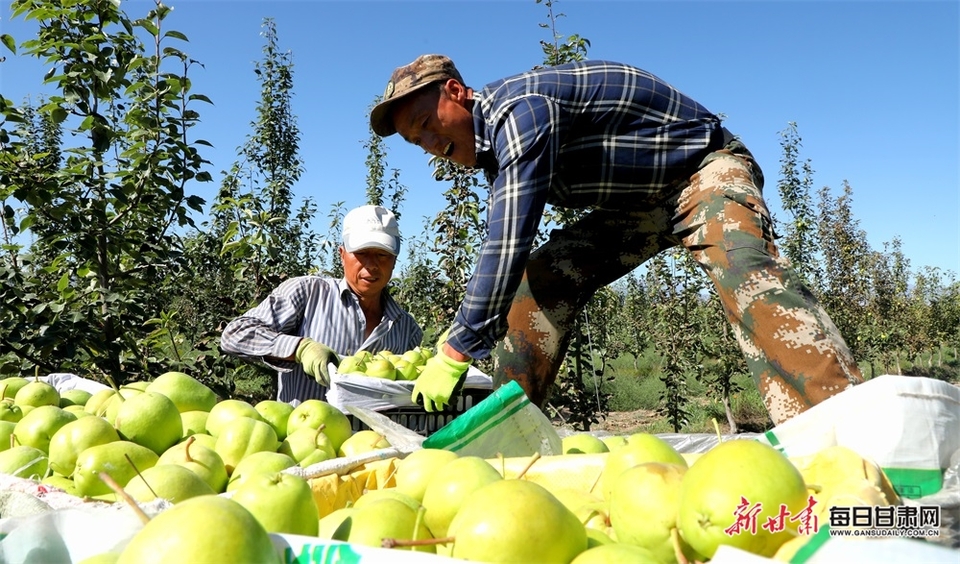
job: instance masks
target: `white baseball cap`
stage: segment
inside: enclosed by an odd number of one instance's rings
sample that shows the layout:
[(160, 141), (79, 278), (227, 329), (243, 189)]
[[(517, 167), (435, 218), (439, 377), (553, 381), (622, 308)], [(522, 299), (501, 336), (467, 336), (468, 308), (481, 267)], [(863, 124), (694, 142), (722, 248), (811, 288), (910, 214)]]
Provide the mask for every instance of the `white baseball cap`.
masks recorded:
[(368, 248), (377, 248), (389, 252), (395, 256), (399, 254), (401, 237), (396, 216), (389, 210), (381, 206), (367, 205), (352, 209), (344, 218), (342, 231), (344, 248), (351, 253)]

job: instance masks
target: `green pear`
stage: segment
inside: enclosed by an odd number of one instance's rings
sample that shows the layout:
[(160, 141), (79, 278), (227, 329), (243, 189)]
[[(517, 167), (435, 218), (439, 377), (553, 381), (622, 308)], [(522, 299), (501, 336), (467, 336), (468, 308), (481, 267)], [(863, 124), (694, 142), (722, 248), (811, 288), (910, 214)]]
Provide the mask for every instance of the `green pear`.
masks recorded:
[(348, 457), (371, 451), (391, 447), (384, 435), (368, 429), (355, 432), (343, 442), (337, 452), (337, 456), (344, 457)]
[(755, 515), (756, 523), (763, 524), (779, 515), (782, 504), (790, 515), (796, 515), (805, 509), (808, 497), (806, 486), (798, 469), (781, 453), (769, 445), (751, 439), (736, 439), (722, 442), (705, 453), (684, 474), (680, 488), (677, 524), (682, 537), (705, 561), (713, 557), (720, 543), (766, 557), (772, 557), (782, 544), (796, 536), (799, 521), (787, 521), (784, 528), (778, 531), (757, 527), (755, 532), (748, 530), (735, 535), (726, 531), (737, 524), (738, 511), (743, 512), (741, 504), (744, 500), (760, 509)]
[(252, 453), (264, 451), (273, 452), (277, 451), (279, 444), (276, 433), (270, 425), (262, 420), (245, 417), (238, 417), (227, 422), (222, 428), (217, 438), (215, 450), (223, 460), (228, 474), (232, 473), (238, 462)]
[(45, 406), (59, 406), (60, 397), (55, 387), (45, 382), (38, 380), (34, 380), (29, 382), (17, 391), (14, 401), (15, 404), (22, 406), (32, 406), (36, 407)]
[(394, 364), (386, 358), (380, 357), (375, 357), (366, 363), (366, 368), (364, 372), (366, 376), (391, 380), (396, 380), (396, 370)]
[(348, 356), (343, 358), (337, 368), (337, 372), (341, 374), (363, 373), (365, 369), (365, 362), (362, 360), (354, 356)]
[(23, 416), (23, 412), (22, 408), (11, 401), (4, 400), (0, 402), (0, 421), (17, 422), (21, 420)]
[(310, 427), (303, 427), (288, 435), (276, 450), (291, 457), (298, 462), (302, 468), (329, 459), (336, 458), (336, 454), (333, 449), (332, 442), (320, 429), (314, 429)]
[(417, 365), (413, 364), (408, 361), (401, 358), (401, 359), (394, 363), (394, 365), (396, 372), (396, 380), (410, 381), (414, 380), (418, 377), (419, 373), (417, 370)]
[(607, 436), (601, 437), (601, 441), (605, 443), (608, 447), (608, 451), (611, 452), (627, 445), (628, 441), (626, 437), (619, 435), (609, 435)]
[(458, 453), (448, 450), (427, 448), (414, 451), (399, 461), (395, 475), (396, 489), (420, 501), (423, 500), (424, 493), (434, 474), (444, 465), (459, 457)]
[[(333, 538), (355, 544), (381, 548), (383, 539), (388, 538), (403, 540), (424, 540), (434, 538), (430, 529), (421, 522), (418, 527), (417, 512), (402, 501), (390, 498), (383, 498), (355, 510), (345, 519), (334, 533)], [(432, 543), (413, 547), (414, 552), (436, 553), (436, 547)]]
[(239, 503), (224, 497), (214, 495), (193, 497), (162, 512), (148, 522), (130, 541), (122, 551), (117, 564), (162, 564), (174, 562), (192, 563), (209, 562), (254, 562), (260, 564), (279, 564), (282, 560), (268, 533), (255, 517)]
[(93, 415), (85, 411), (85, 406), (79, 405), (68, 405), (62, 408), (66, 411), (75, 415), (78, 419), (84, 417), (89, 417)]
[(16, 426), (16, 423), (9, 421), (0, 421), (0, 452), (16, 446), (15, 441), (14, 431)]
[(324, 539), (332, 539), (335, 533), (349, 516), (350, 517), (356, 511), (352, 506), (337, 509), (324, 516), (319, 519), (317, 537)]
[(646, 433), (639, 433), (629, 436), (627, 445), (608, 454), (601, 472), (601, 491), (604, 499), (610, 501), (611, 492), (618, 476), (624, 471), (634, 466), (648, 462), (659, 462), (676, 464), (687, 468), (687, 463), (679, 453), (668, 443), (655, 435)]
[[(642, 547), (650, 551), (659, 562), (673, 563), (677, 561), (672, 534), (677, 522), (681, 482), (687, 469), (675, 464), (652, 462), (635, 466), (622, 472), (615, 482), (610, 499), (610, 521), (619, 542)], [(681, 537), (680, 546), (689, 559), (694, 556)]]
[(434, 535), (439, 538), (447, 536), (448, 527), (464, 501), (471, 493), (489, 484), (504, 479), (485, 459), (475, 456), (461, 456), (443, 465), (435, 472), (423, 495), (422, 503), (425, 508), (424, 521)]
[(58, 430), (69, 422), (77, 420), (76, 416), (54, 405), (43, 405), (30, 410), (16, 425), (14, 432), (20, 444), (35, 447), (46, 453), (48, 452), (51, 438)]
[(180, 413), (172, 401), (161, 393), (146, 391), (123, 401), (117, 413), (114, 425), (122, 438), (147, 447), (159, 455), (182, 439), (183, 429)]
[(47, 485), (58, 488), (71, 495), (76, 497), (80, 497), (76, 489), (75, 484), (72, 479), (56, 474), (52, 474), (41, 480), (41, 483)]
[(100, 477), (101, 472), (108, 474), (120, 487), (124, 487), (135, 474), (155, 465), (160, 457), (152, 450), (131, 441), (121, 440), (86, 448), (78, 457), (74, 472), (74, 482), (80, 495), (86, 497), (90, 497), (115, 493)]
[(401, 355), (401, 358), (410, 364), (416, 366), (424, 364), (425, 360), (424, 356), (419, 347), (406, 351)]
[(184, 466), (172, 464), (160, 465), (159, 464), (140, 472), (140, 474), (132, 477), (124, 487), (124, 491), (135, 500), (142, 503), (151, 501), (157, 498), (165, 499), (175, 504), (200, 495), (213, 495), (217, 493), (199, 476)]
[(218, 436), (223, 426), (231, 420), (240, 417), (247, 417), (258, 420), (262, 420), (262, 416), (257, 412), (253, 405), (243, 400), (231, 399), (226, 399), (215, 404), (209, 413), (206, 423), (206, 427), (207, 433), (215, 437)]
[(195, 433), (192, 435), (197, 444), (204, 446), (212, 450), (215, 450), (216, 444), (216, 438), (206, 433)]
[(106, 388), (98, 391), (94, 393), (84, 406), (84, 410), (92, 415), (105, 416), (107, 406), (109, 401), (117, 392), (112, 388)]
[(602, 544), (589, 548), (574, 558), (569, 564), (664, 564), (661, 560), (656, 559), (648, 550), (636, 546), (619, 543)]
[(314, 399), (308, 399), (295, 407), (288, 420), (287, 429), (288, 436), (302, 427), (308, 427), (319, 430), (323, 425), (323, 433), (330, 438), (335, 453), (347, 438), (352, 435), (353, 431), (350, 421), (344, 413), (332, 405), (322, 400)]
[(146, 391), (149, 386), (152, 382), (145, 380), (141, 381), (129, 382), (123, 385), (120, 389), (133, 389), (141, 392)]
[(229, 478), (226, 488), (228, 492), (236, 490), (252, 476), (260, 474), (272, 474), (297, 465), (297, 461), (285, 453), (261, 451), (251, 454), (244, 458), (237, 464)]
[(92, 397), (93, 393), (80, 389), (73, 389), (69, 390), (66, 390), (60, 394), (60, 401), (59, 405), (62, 409), (72, 405), (77, 406), (85, 406), (86, 402)]
[(31, 446), (19, 445), (0, 452), (0, 474), (8, 474), (16, 477), (40, 480), (48, 474), (48, 459), (46, 453), (39, 449)]
[(225, 491), (228, 479), (228, 475), (225, 464), (220, 456), (216, 451), (197, 442), (194, 436), (189, 436), (187, 440), (171, 447), (161, 454), (156, 465), (174, 464), (182, 466), (192, 471), (201, 478), (217, 493)]
[(206, 432), (206, 422), (209, 415), (208, 411), (187, 411), (180, 413), (184, 437), (195, 434)]
[(474, 491), (466, 498), (448, 528), (448, 534), (456, 538), (452, 551), (453, 558), (488, 562), (529, 562), (566, 564), (587, 548), (587, 535), (585, 529), (576, 516), (542, 486), (533, 482), (517, 479), (494, 481)]
[(86, 448), (120, 440), (118, 433), (106, 420), (100, 417), (90, 416), (80, 418), (66, 424), (54, 433), (49, 444), (49, 451), (50, 466), (54, 473), (67, 477), (71, 477), (75, 469), (77, 458)]
[(254, 406), (255, 410), (260, 414), (264, 421), (271, 425), (277, 433), (278, 440), (283, 440), (287, 435), (287, 423), (294, 408), (291, 404), (275, 400), (262, 400)]
[(137, 396), (141, 395), (145, 392), (138, 388), (126, 385), (119, 388), (116, 394), (106, 401), (105, 410), (102, 416), (113, 425), (116, 425), (116, 418), (119, 411), (125, 402)]
[(211, 389), (198, 380), (182, 372), (170, 371), (158, 376), (146, 387), (146, 391), (161, 393), (171, 399), (181, 413), (189, 411), (210, 411), (217, 402), (217, 396)]
[(0, 380), (0, 399), (8, 399), (13, 402), (17, 393), (17, 392), (31, 380), (21, 377), (8, 377)]
[(252, 476), (234, 491), (232, 499), (243, 506), (253, 514), (269, 533), (279, 533), (316, 536), (318, 531), (319, 516), (312, 490), (306, 479), (289, 473), (278, 472), (271, 474), (257, 474)]
[(352, 508), (359, 509), (384, 498), (389, 498), (398, 500), (406, 504), (415, 511), (419, 510), (422, 505), (418, 500), (404, 493), (397, 491), (395, 487), (389, 487), (391, 488), (374, 489), (364, 492), (354, 503)]
[(608, 446), (600, 438), (585, 432), (569, 434), (561, 439), (562, 454), (592, 454), (609, 452)]

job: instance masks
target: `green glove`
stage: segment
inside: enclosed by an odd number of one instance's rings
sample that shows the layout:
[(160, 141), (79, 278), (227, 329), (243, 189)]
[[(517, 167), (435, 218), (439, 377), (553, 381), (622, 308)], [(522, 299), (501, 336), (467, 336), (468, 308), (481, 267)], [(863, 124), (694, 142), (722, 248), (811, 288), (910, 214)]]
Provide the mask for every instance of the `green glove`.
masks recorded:
[(437, 354), (429, 359), (417, 379), (412, 394), (412, 401), (416, 403), (422, 403), (427, 412), (440, 411), (446, 406), (462, 386), (466, 372), (472, 361), (459, 362), (449, 357), (440, 349)]
[(329, 362), (339, 366), (340, 360), (336, 352), (327, 346), (317, 342), (309, 338), (303, 338), (298, 345), (295, 356), (296, 361), (302, 365), (304, 371), (311, 376), (315, 377), (316, 381), (324, 386), (329, 386), (330, 383), (328, 369)]

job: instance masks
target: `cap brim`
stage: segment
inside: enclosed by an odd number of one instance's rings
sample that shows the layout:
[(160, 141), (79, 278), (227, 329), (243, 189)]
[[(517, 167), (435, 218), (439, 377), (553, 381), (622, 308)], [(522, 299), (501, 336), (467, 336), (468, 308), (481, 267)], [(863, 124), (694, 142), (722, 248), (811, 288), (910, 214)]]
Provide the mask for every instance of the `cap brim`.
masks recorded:
[(439, 79), (418, 85), (408, 90), (402, 94), (381, 102), (374, 107), (370, 115), (370, 124), (372, 131), (383, 138), (398, 133), (393, 123), (392, 111), (392, 105), (431, 84), (433, 84), (443, 79)]
[(353, 253), (364, 249), (375, 248), (383, 250), (397, 256), (399, 252), (400, 243), (398, 238), (385, 233), (367, 233), (362, 236), (346, 236), (343, 242), (344, 248), (349, 252)]

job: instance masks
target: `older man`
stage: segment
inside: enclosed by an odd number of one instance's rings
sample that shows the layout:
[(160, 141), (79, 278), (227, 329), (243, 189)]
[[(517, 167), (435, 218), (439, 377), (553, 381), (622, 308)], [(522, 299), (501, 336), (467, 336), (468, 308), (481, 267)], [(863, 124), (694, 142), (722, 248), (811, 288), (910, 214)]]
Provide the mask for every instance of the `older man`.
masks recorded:
[(339, 355), (348, 355), (364, 349), (374, 353), (382, 350), (405, 351), (421, 344), (422, 330), (413, 318), (394, 301), (387, 290), (400, 248), (400, 233), (395, 215), (384, 207), (368, 205), (351, 210), (343, 220), (343, 243), (339, 250), (344, 270), (343, 279), (317, 276), (296, 277), (282, 283), (259, 305), (229, 323), (222, 333), (221, 348), (226, 352), (247, 360), (264, 363), (277, 369), (279, 381), (278, 400), (288, 402), (324, 398), (329, 382), (328, 363), (339, 364)]

